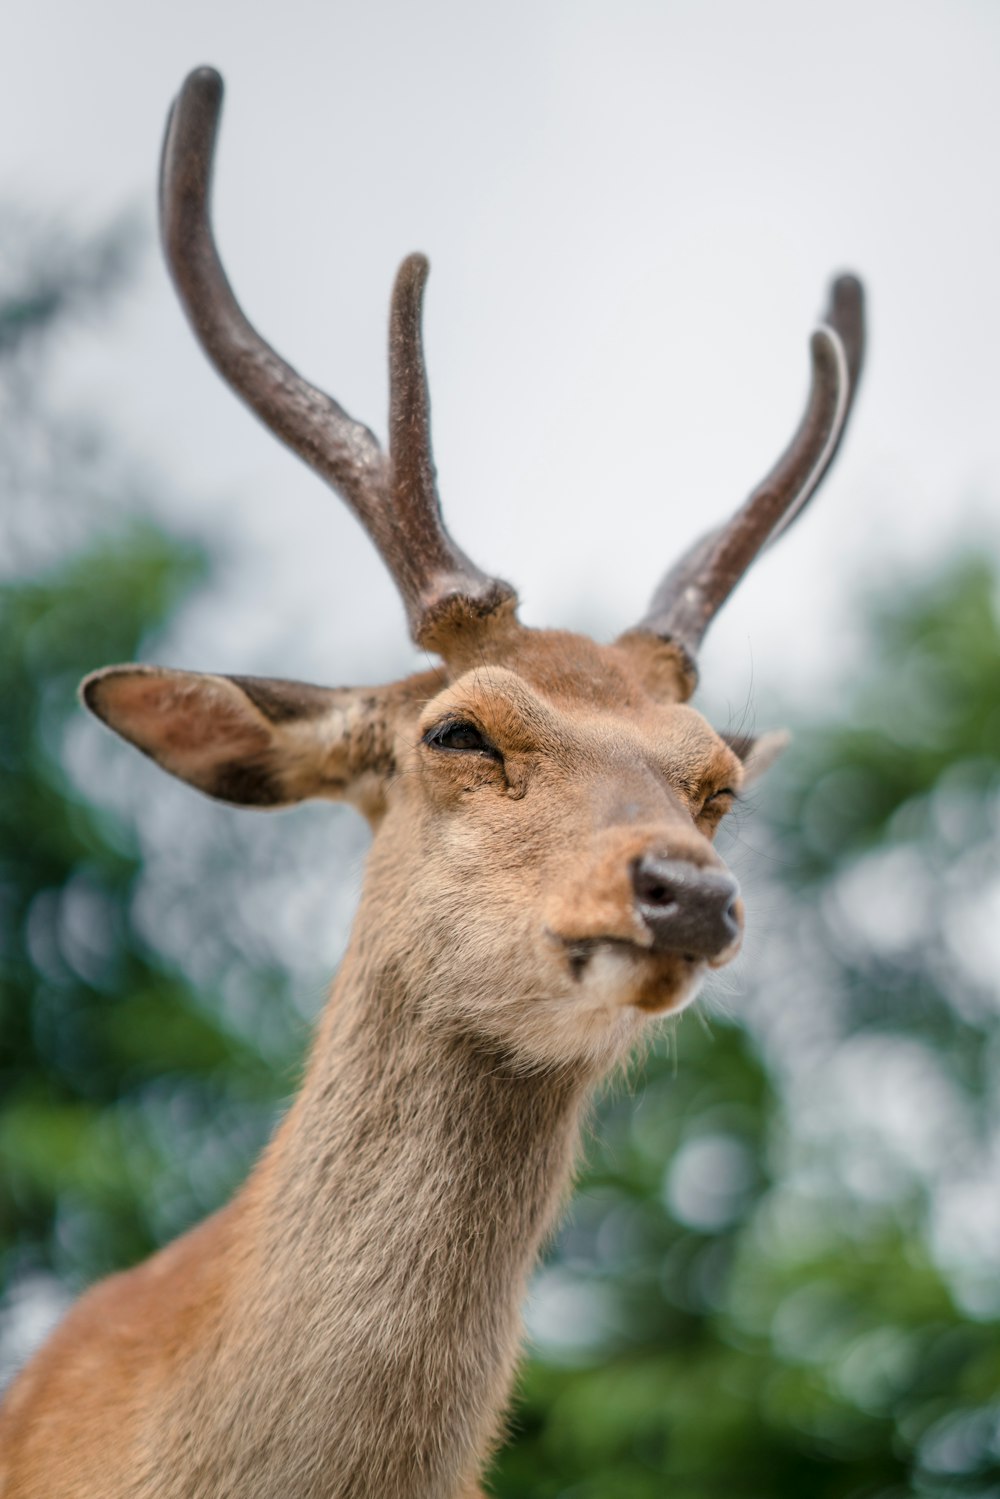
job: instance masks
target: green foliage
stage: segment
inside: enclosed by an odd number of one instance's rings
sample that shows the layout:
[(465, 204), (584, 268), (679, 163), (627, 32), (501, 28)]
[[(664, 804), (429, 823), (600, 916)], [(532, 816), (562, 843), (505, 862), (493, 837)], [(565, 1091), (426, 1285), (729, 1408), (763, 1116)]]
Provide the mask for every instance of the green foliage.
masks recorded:
[(921, 836), (930, 831), (934, 794), (943, 786), (964, 785), (973, 801), (986, 806), (1000, 776), (1000, 660), (995, 605), (997, 583), (994, 569), (982, 557), (971, 557), (952, 564), (901, 605), (877, 600), (872, 611), (871, 652), (842, 717), (809, 728), (811, 750), (787, 785), (779, 816), (783, 847), (795, 861), (795, 879), (826, 879), (840, 862), (893, 837), (902, 813)]
[(257, 1058), (227, 1031), (186, 980), (136, 936), (128, 912), (142, 864), (134, 838), (109, 815), (87, 805), (68, 778), (59, 755), (69, 719), (77, 714), (76, 685), (93, 662), (141, 655), (144, 640), (204, 573), (204, 557), (144, 526), (138, 528), (60, 566), (50, 574), (0, 589), (0, 769), (0, 1258), (6, 1279), (29, 1268), (55, 1267), (75, 1281), (118, 1266), (155, 1247), (156, 1200), (175, 1145), (157, 1132), (154, 1102), (175, 1077), (186, 1104), (208, 1120), (229, 1098), (274, 1091)]

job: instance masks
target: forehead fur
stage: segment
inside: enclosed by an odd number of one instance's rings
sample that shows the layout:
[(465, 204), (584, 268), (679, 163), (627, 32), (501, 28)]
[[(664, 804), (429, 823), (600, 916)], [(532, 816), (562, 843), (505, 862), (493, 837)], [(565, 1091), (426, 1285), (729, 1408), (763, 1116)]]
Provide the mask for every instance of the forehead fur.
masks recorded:
[(490, 666), (500, 666), (513, 673), (555, 706), (586, 706), (608, 710), (637, 710), (651, 701), (638, 668), (628, 652), (612, 646), (602, 646), (585, 636), (568, 632), (519, 628), (500, 639), (491, 640), (492, 649), (479, 660), (463, 663), (469, 670), (481, 665), (485, 684)]
[(490, 659), (451, 678), (438, 694), (425, 703), (420, 725), (425, 731), (443, 711), (464, 711), (476, 715), (512, 749), (525, 737), (525, 746), (565, 739), (568, 719), (588, 729), (587, 737), (622, 750), (633, 737), (644, 756), (662, 760), (674, 781), (695, 792), (708, 780), (738, 786), (742, 778), (741, 762), (698, 711), (668, 695), (665, 701), (649, 691), (643, 662), (617, 646), (602, 646), (585, 637), (566, 632), (522, 630)]

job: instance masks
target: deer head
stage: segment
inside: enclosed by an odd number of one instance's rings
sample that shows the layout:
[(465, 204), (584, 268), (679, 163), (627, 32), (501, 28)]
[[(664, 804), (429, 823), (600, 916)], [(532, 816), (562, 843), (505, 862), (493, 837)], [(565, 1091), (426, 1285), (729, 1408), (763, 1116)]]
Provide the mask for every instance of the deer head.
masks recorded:
[(356, 939), (432, 1025), (458, 1026), (529, 1065), (608, 1062), (630, 1040), (646, 1015), (677, 1010), (691, 998), (704, 971), (728, 963), (740, 946), (743, 918), (738, 888), (712, 845), (715, 831), (748, 780), (765, 768), (776, 743), (724, 738), (688, 703), (697, 682), (697, 650), (713, 617), (756, 557), (799, 515), (835, 457), (858, 380), (863, 348), (862, 292), (853, 276), (835, 281), (828, 312), (811, 340), (812, 381), (804, 418), (784, 454), (727, 525), (702, 538), (667, 574), (642, 621), (608, 646), (571, 634), (523, 627), (512, 586), (479, 570), (452, 540), (443, 521), (436, 487), (421, 336), (421, 302), (429, 265), (417, 254), (402, 262), (391, 304), (389, 446), (384, 453), (371, 432), (287, 365), (252, 328), (235, 300), (215, 248), (208, 198), (223, 84), (214, 70), (202, 69), (188, 77), (168, 123), (161, 182), (161, 224), (167, 260), (193, 329), (218, 371), (261, 419), (340, 493), (369, 533), (400, 590), (414, 642), (440, 658), (441, 666), (385, 687), (359, 690), (138, 666), (111, 666), (84, 681), (83, 700), (105, 723), (169, 771), (211, 796), (242, 806), (282, 807), (310, 797), (349, 800), (369, 818), (374, 842)]

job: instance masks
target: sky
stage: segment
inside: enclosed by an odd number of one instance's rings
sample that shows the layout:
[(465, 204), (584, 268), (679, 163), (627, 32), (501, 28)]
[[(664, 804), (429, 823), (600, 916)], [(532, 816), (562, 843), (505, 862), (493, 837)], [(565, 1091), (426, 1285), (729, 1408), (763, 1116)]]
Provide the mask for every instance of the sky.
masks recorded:
[(153, 246), (154, 181), (165, 110), (189, 68), (210, 61), (228, 84), (216, 178), (216, 231), (232, 281), (250, 316), (287, 359), (376, 430), (384, 433), (386, 303), (396, 263), (413, 248), (431, 255), (426, 328), (440, 487), (451, 532), (482, 567), (518, 583), (528, 623), (591, 627), (609, 636), (638, 619), (659, 576), (689, 540), (733, 509), (775, 458), (797, 422), (807, 383), (807, 340), (832, 273), (850, 267), (864, 278), (870, 298), (871, 353), (854, 419), (836, 466), (806, 519), (755, 571), (711, 631), (702, 675), (737, 700), (754, 691), (823, 692), (848, 662), (858, 586), (918, 574), (961, 539), (996, 545), (1000, 468), (1000, 296), (1000, 204), (994, 158), (1000, 131), (1000, 9), (984, 0), (846, 0), (842, 3), (543, 0), (490, 6), (442, 0), (240, 6), (228, 1), (35, 0), (8, 11), (0, 125), (0, 199), (88, 228), (133, 208), (148, 226), (151, 247), (140, 282), (111, 322), (81, 328), (64, 354), (57, 399), (94, 414), (162, 479), (171, 521), (215, 536), (235, 554), (214, 598), (191, 615), (175, 641), (175, 664), (352, 681), (371, 666), (403, 672), (413, 663), (398, 604), (375, 554), (342, 504), (248, 415), (208, 367), (184, 322)]

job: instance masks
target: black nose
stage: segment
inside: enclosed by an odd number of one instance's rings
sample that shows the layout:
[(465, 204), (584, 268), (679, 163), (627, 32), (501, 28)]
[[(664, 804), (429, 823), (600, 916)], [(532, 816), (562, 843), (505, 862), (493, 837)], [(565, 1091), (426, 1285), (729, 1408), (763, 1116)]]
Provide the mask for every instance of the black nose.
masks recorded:
[(632, 866), (632, 878), (639, 914), (652, 933), (654, 950), (660, 952), (674, 951), (707, 959), (717, 956), (733, 944), (741, 932), (736, 907), (739, 891), (736, 881), (722, 870), (701, 868), (689, 862), (644, 855)]

